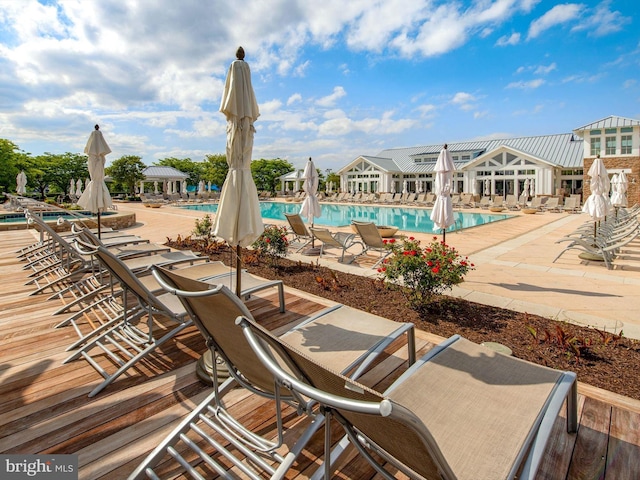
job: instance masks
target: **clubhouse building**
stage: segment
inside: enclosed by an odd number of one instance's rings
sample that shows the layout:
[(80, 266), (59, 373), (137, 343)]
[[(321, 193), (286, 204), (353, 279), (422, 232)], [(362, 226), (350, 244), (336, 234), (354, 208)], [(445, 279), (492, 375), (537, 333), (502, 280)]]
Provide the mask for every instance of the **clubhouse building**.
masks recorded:
[[(571, 133), (506, 139), (447, 143), (457, 169), (454, 175), (454, 193), (471, 193), (479, 196), (515, 194), (519, 198), (527, 184), (536, 196), (583, 194), (584, 199), (589, 193), (588, 169), (599, 154), (610, 175), (624, 171), (629, 182), (627, 195), (629, 206), (640, 202), (640, 120), (611, 116), (574, 129)], [(337, 172), (341, 177), (340, 187), (342, 191), (377, 192), (433, 192), (435, 176), (434, 167), (443, 144), (383, 150), (374, 156), (361, 155)]]

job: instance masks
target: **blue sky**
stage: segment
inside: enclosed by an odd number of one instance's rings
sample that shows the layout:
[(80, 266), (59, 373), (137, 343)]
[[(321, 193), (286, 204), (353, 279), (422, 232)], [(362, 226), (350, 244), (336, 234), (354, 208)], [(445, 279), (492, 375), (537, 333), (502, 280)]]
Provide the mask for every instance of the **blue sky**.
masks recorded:
[(113, 152), (107, 158), (108, 162), (124, 155), (139, 155), (147, 165), (167, 156), (200, 160), (207, 154), (225, 153), (225, 118), (218, 110), (225, 74), (239, 44), (245, 49), (261, 114), (257, 122), (253, 158), (285, 158), (299, 168), (310, 155), (320, 169), (338, 169), (362, 154), (374, 155), (383, 149), (464, 140), (563, 133), (610, 115), (640, 119), (640, 11), (636, 0), (612, 0), (565, 3), (542, 0), (348, 0), (246, 0), (238, 3), (225, 0), (0, 0), (0, 138), (8, 138), (30, 154), (81, 152), (94, 124), (98, 122)]

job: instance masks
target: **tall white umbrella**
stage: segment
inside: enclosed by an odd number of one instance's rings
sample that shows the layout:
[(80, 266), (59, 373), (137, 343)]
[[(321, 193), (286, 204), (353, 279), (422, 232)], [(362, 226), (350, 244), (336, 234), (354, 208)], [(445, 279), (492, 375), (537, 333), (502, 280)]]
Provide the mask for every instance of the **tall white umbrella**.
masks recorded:
[(490, 180), (487, 178), (485, 178), (484, 181), (484, 196), (489, 196), (490, 194)]
[(210, 192), (211, 192), (211, 188), (212, 186), (211, 181), (208, 181), (207, 184), (207, 191)]
[(613, 206), (619, 206), (619, 197), (620, 193), (619, 186), (619, 178), (618, 174), (614, 174), (610, 180), (611, 192), (611, 196), (610, 200)]
[(259, 110), (252, 85), (249, 65), (244, 61), (244, 51), (241, 46), (236, 53), (237, 59), (230, 64), (223, 92), (220, 110), (225, 116), (227, 121), (227, 133), (226, 154), (229, 170), (221, 192), (219, 207), (216, 216), (215, 235), (221, 237), (231, 245), (236, 245), (238, 273), (236, 283), (236, 294), (241, 294), (240, 271), (241, 267), (240, 248), (252, 244), (264, 230), (257, 191), (250, 168), (255, 129), (254, 122), (259, 118)]
[(16, 180), (16, 191), (18, 195), (22, 195), (26, 194), (27, 177), (24, 171), (22, 171), (17, 175)]
[(628, 180), (624, 171), (622, 171), (618, 176), (618, 186), (620, 195), (619, 196), (619, 202), (618, 206), (627, 207), (627, 199), (626, 194), (628, 187)]
[[(317, 193), (319, 178), (316, 168), (311, 158), (309, 158), (304, 170), (302, 179), (304, 179), (303, 188), (306, 194), (301, 206), (300, 215), (307, 218), (308, 222), (313, 225), (314, 219), (321, 216), (321, 207), (317, 197)], [(312, 249), (314, 246), (312, 236)]]
[(182, 183), (182, 192), (183, 194), (187, 194), (188, 192), (188, 184), (186, 178)]
[(83, 181), (79, 178), (76, 182), (76, 195), (80, 196), (83, 192)]
[(72, 177), (72, 179), (70, 179), (70, 183), (69, 194), (70, 196), (74, 196), (76, 192), (75, 191), (75, 181)]
[(402, 194), (406, 194), (408, 193), (407, 180), (404, 180), (403, 183)]
[(153, 186), (154, 184), (154, 195), (158, 195), (159, 194), (158, 187), (158, 181), (154, 181)]
[(594, 222), (594, 239), (597, 232), (597, 223), (605, 218), (610, 211), (611, 205), (607, 197), (610, 183), (606, 169), (603, 162), (599, 156), (594, 161), (588, 172), (590, 179), (590, 185), (591, 193), (584, 203), (582, 211), (590, 215)]
[(84, 151), (88, 156), (88, 168), (90, 176), (90, 182), (84, 193), (78, 201), (79, 205), (97, 215), (98, 231), (99, 238), (101, 234), (101, 222), (100, 220), (101, 212), (112, 206), (111, 196), (104, 180), (104, 167), (106, 160), (106, 156), (111, 150), (99, 129), (99, 125), (95, 125), (94, 130), (91, 134), (85, 147)]
[(454, 224), (453, 208), (451, 200), (451, 190), (453, 175), (455, 168), (452, 157), (445, 144), (439, 155), (434, 170), (435, 174), (435, 187), (436, 199), (430, 217), (434, 224), (434, 229), (443, 231), (443, 243), (446, 238), (446, 228)]

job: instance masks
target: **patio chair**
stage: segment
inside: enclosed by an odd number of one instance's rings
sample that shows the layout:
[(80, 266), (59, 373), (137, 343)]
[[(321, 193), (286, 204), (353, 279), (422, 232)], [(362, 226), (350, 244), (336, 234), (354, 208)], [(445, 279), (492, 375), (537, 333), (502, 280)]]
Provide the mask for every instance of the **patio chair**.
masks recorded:
[[(291, 345), (266, 333), (250, 320), (242, 318), (239, 323), (255, 353), (274, 376), (277, 383), (293, 393), (317, 400), (325, 414), (325, 435), (324, 478), (332, 478), (332, 462), (336, 460), (330, 449), (332, 443), (330, 421), (335, 418), (347, 433), (339, 444), (352, 443), (363, 458), (369, 462), (382, 478), (393, 479), (396, 468), (411, 478), (478, 480), (509, 479), (534, 479), (555, 422), (565, 400), (567, 408), (567, 431), (577, 431), (577, 385), (575, 373), (555, 370), (498, 353), (455, 335), (434, 348), (404, 373), (382, 394), (324, 367)], [(286, 363), (290, 368), (285, 371), (281, 366)]]
[(364, 245), (363, 251), (356, 256), (352, 261), (370, 251), (376, 251), (380, 253), (380, 257), (372, 267), (375, 268), (389, 256), (392, 252), (386, 246), (386, 244), (380, 234), (376, 225), (372, 222), (359, 222), (354, 220), (352, 223), (356, 229)]
[[(89, 398), (94, 396), (125, 372), (192, 323), (191, 319), (182, 305), (174, 296), (166, 293), (158, 294), (133, 273), (127, 265), (104, 247), (98, 246), (94, 253), (113, 278), (122, 285), (122, 313), (82, 338), (82, 347), (62, 363), (67, 363), (82, 357), (104, 377), (104, 381), (97, 386), (89, 393)], [(284, 312), (284, 294), (282, 281), (263, 281), (244, 273), (243, 280), (254, 281), (252, 285), (246, 285), (241, 294), (245, 296), (267, 288), (277, 287), (279, 291), (280, 309)], [(206, 265), (198, 265), (192, 272), (186, 271), (183, 275), (191, 277), (210, 278), (210, 282), (219, 282), (225, 278), (217, 274), (212, 277), (206, 273)], [(113, 373), (107, 372), (94, 357), (109, 357), (119, 368)], [(129, 293), (133, 298), (134, 306), (129, 305)], [(145, 316), (147, 320), (144, 326), (141, 321)], [(161, 317), (168, 321), (163, 324)]]
[[(323, 413), (314, 408), (315, 403), (274, 385), (273, 377), (254, 354), (236, 324), (236, 319), (242, 317), (254, 320), (247, 308), (224, 286), (216, 287), (182, 277), (177, 272), (158, 268), (152, 272), (159, 282), (170, 292), (178, 296), (198, 327), (213, 355), (222, 360), (229, 370), (230, 378), (220, 385), (214, 378), (213, 390), (144, 461), (130, 476), (130, 480), (149, 477), (156, 478), (163, 473), (153, 471), (156, 466), (162, 469), (165, 458), (175, 460), (194, 478), (210, 476), (198, 469), (212, 470), (222, 478), (236, 478), (226, 470), (232, 469), (251, 479), (282, 478), (315, 432), (322, 426)], [(338, 305), (324, 310), (305, 320), (294, 329), (285, 333), (283, 337), (330, 368), (357, 376), (398, 336), (408, 334), (409, 364), (413, 364), (415, 347), (412, 324), (395, 322), (347, 307)], [(225, 405), (224, 395), (237, 384), (255, 394), (274, 401), (275, 419), (277, 430), (275, 438), (264, 438), (243, 424), (240, 418), (234, 418)], [(306, 430), (298, 437), (285, 442), (284, 421), (282, 414), (282, 403), (292, 405), (299, 413), (310, 417)], [(174, 464), (168, 467), (175, 470)]]
[(341, 250), (341, 255), (340, 262), (344, 262), (344, 256), (348, 249), (355, 245), (360, 245), (364, 249), (365, 247), (361, 242), (355, 241), (355, 234), (351, 233), (341, 232), (331, 233), (328, 229), (312, 227), (309, 229), (314, 237), (321, 242), (320, 257), (322, 257), (325, 248), (337, 248)]
[(313, 239), (312, 235), (307, 228), (301, 216), (297, 213), (284, 213), (285, 216), (289, 224), (291, 231), (290, 233), (293, 235), (292, 242), (302, 242), (300, 247), (295, 252), (299, 252), (309, 244)]
[(561, 208), (559, 205), (559, 198), (557, 197), (550, 197), (552, 198), (548, 198), (546, 202), (542, 205), (542, 210), (548, 212), (561, 212)]

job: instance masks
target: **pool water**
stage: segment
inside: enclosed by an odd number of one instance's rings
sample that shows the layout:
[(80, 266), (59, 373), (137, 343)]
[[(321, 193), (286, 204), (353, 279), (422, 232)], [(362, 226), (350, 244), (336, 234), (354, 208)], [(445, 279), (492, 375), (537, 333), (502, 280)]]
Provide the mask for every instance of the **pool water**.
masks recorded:
[[(74, 214), (65, 214), (58, 212), (40, 212), (36, 214), (41, 217), (46, 221), (55, 221), (60, 217), (69, 220), (80, 218), (90, 218), (96, 216), (90, 212), (84, 211), (74, 211)], [(0, 223), (26, 223), (25, 213), (0, 213)], [(112, 214), (112, 212), (103, 212), (101, 216), (107, 216)]]
[[(322, 204), (322, 216), (314, 219), (314, 224), (320, 226), (332, 226), (337, 227), (350, 225), (352, 220), (361, 221), (371, 221), (378, 225), (394, 226), (404, 231), (423, 233), (436, 233), (433, 223), (429, 217), (432, 210), (419, 208), (388, 206), (360, 205)], [(507, 219), (513, 217), (505, 214), (464, 212), (454, 211), (455, 224), (449, 227), (446, 231), (454, 231)], [(299, 213), (301, 204), (297, 203), (269, 202), (260, 202), (262, 219), (287, 221), (283, 213)], [(181, 208), (212, 213), (217, 212), (217, 204), (199, 204), (195, 205), (187, 205)]]

